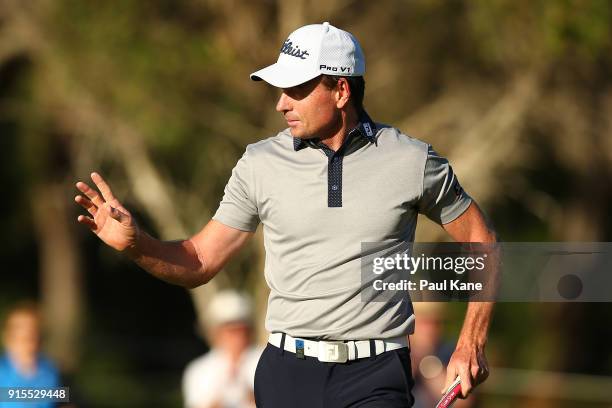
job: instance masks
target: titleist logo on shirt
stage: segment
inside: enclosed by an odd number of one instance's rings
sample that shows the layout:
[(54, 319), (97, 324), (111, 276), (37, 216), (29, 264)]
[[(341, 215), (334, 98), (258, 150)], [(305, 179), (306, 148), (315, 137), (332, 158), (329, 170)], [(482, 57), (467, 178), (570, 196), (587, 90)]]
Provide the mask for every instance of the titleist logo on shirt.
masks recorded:
[(281, 48), (280, 52), (288, 55), (302, 59), (306, 59), (306, 55), (310, 55), (308, 51), (306, 50), (300, 50), (299, 46), (297, 45), (294, 46), (292, 42), (288, 39), (287, 39)]
[(369, 123), (365, 122), (364, 124), (363, 122), (363, 127), (365, 131), (367, 136), (369, 137), (373, 136), (373, 131)]

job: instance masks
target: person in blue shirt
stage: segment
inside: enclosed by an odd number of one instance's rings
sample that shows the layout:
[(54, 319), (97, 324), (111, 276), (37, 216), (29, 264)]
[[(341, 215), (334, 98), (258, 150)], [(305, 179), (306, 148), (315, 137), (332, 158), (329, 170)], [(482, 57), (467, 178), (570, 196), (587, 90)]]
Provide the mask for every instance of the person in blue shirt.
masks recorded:
[[(40, 316), (35, 304), (24, 303), (13, 308), (8, 314), (3, 326), (2, 339), (5, 353), (0, 356), (0, 387), (46, 389), (59, 386), (59, 373), (54, 364), (42, 354), (40, 349), (41, 343)], [(21, 408), (51, 408), (57, 405), (49, 401), (26, 402), (6, 402), (6, 395), (3, 395), (5, 402), (0, 402), (0, 407)]]

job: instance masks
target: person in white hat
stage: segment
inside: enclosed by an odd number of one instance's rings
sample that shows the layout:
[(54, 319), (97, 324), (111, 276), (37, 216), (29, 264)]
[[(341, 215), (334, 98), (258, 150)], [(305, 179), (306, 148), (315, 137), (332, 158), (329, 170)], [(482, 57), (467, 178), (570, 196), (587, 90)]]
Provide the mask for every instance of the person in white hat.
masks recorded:
[(249, 298), (245, 295), (232, 290), (225, 290), (216, 294), (209, 304), (206, 315), (206, 330), (211, 348), (209, 352), (189, 363), (185, 370), (183, 378), (183, 394), (185, 408), (255, 408), (253, 389), (255, 369), (262, 351), (252, 345), (252, 306)]
[[(410, 356), (406, 336), (414, 331), (414, 316), (408, 295), (397, 302), (365, 302), (361, 296), (368, 285), (362, 281), (362, 263), (414, 240), (417, 216), (422, 213), (443, 227), (454, 240), (462, 242), (495, 242), (495, 233), (488, 227), (478, 206), (462, 188), (447, 160), (437, 154), (430, 145), (402, 133), (397, 129), (373, 122), (363, 107), (365, 63), (364, 53), (354, 35), (326, 23), (303, 26), (290, 34), (281, 47), (277, 62), (250, 75), (253, 80), (262, 80), (281, 89), (276, 109), (285, 118), (288, 128), (273, 136), (248, 146), (232, 173), (219, 207), (211, 221), (198, 233), (185, 241), (160, 242), (140, 229), (128, 210), (114, 197), (107, 183), (96, 172), (91, 175), (101, 194), (81, 181), (76, 186), (83, 194), (75, 198), (91, 215), (77, 218), (110, 246), (127, 253), (135, 262), (157, 278), (191, 288), (208, 282), (262, 224), (266, 251), (265, 278), (270, 287), (266, 323), (270, 338), (258, 364), (255, 379), (255, 398), (259, 407), (406, 407), (412, 405)], [(447, 386), (460, 376), (464, 397), (489, 374), (484, 352), (493, 302), (471, 303), (468, 307), (465, 323), (447, 370)], [(361, 250), (364, 242), (380, 244), (369, 251)]]

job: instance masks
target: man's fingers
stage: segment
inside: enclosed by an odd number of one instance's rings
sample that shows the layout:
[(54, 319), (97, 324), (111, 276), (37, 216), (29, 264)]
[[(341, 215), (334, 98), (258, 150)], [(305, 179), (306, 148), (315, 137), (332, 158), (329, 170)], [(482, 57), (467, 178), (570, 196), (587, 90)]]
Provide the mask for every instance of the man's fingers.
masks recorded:
[(97, 226), (95, 222), (92, 218), (82, 215), (77, 216), (77, 221), (82, 224), (87, 226), (93, 231), (97, 230)]
[(488, 366), (485, 366), (481, 368), (481, 371), (479, 376), (480, 378), (480, 382), (484, 382), (489, 376), (489, 371)]
[(91, 177), (94, 182), (100, 191), (105, 201), (110, 202), (114, 204), (115, 198), (109, 186), (103, 178), (97, 173), (91, 173)]
[(480, 354), (478, 357), (479, 370), (478, 377), (477, 376), (479, 383), (485, 382), (484, 381), (488, 378), (489, 374), (489, 369), (487, 360), (484, 354)]
[(126, 214), (119, 210), (113, 207), (109, 204), (105, 202), (104, 206), (109, 212), (110, 216), (117, 221), (125, 225), (128, 225), (130, 221), (128, 216)]
[(75, 198), (75, 202), (77, 203), (87, 210), (91, 215), (95, 216), (97, 209), (95, 205), (88, 199), (78, 194)]
[(454, 365), (450, 365), (447, 367), (446, 374), (446, 380), (443, 389), (441, 390), (441, 394), (444, 394), (450, 386), (453, 383), (457, 376), (456, 369), (455, 371)]
[(97, 192), (84, 182), (76, 182), (76, 188), (80, 191), (97, 207), (101, 207), (104, 203), (104, 201)]
[(470, 373), (467, 367), (461, 367), (459, 370), (459, 374), (461, 381), (461, 388), (462, 398), (466, 398), (470, 392), (472, 388), (472, 382)]
[(481, 366), (474, 365), (471, 369), (471, 378), (474, 379), (474, 386), (478, 385), (479, 384), (485, 380), (487, 375), (485, 369)]

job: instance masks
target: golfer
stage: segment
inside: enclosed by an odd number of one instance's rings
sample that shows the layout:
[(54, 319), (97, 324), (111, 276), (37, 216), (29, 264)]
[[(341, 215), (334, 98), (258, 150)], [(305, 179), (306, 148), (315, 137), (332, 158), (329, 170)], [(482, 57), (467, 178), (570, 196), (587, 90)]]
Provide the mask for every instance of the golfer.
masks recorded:
[[(462, 189), (447, 160), (439, 156), (428, 144), (401, 133), (398, 129), (374, 122), (363, 108), (365, 59), (356, 37), (327, 23), (304, 26), (291, 33), (281, 46), (277, 62), (250, 75), (252, 80), (264, 81), (281, 90), (276, 109), (285, 118), (289, 127), (276, 135), (248, 146), (233, 170), (214, 218), (199, 232), (186, 240), (163, 242), (144, 232), (97, 172), (90, 175), (98, 190), (78, 181), (76, 201), (90, 213), (77, 218), (107, 244), (124, 253), (157, 278), (190, 288), (207, 283), (251, 237), (260, 222), (263, 226), (266, 253), (265, 278), (270, 287), (266, 323), (270, 336), (255, 373), (255, 397), (258, 407), (407, 407), (412, 405), (410, 356), (406, 336), (414, 331), (414, 317), (410, 301), (390, 302), (362, 302), (361, 262), (363, 255), (361, 242), (380, 242), (388, 247), (413, 240), (419, 212), (441, 225), (456, 242), (492, 242), (496, 239), (475, 202)], [(459, 375), (464, 396), (487, 377), (488, 369), (484, 351), (493, 304), (485, 302), (469, 303), (460, 337), (447, 369), (447, 386)]]

